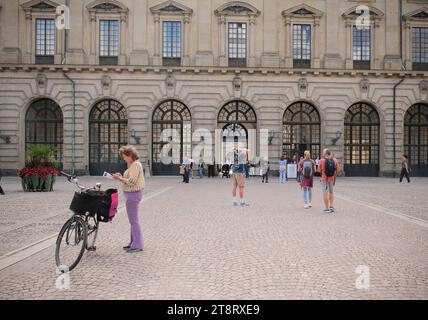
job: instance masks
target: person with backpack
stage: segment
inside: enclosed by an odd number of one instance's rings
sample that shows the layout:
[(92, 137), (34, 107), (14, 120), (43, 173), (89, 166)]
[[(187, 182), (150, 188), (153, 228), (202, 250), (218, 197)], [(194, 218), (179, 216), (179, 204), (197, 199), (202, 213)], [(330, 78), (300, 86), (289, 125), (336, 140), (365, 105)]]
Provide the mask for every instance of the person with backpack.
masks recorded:
[(244, 199), (245, 178), (244, 173), (244, 165), (247, 158), (248, 150), (236, 146), (233, 150), (231, 156), (233, 160), (232, 175), (232, 185), (233, 183), (232, 189), (233, 205), (238, 206), (237, 192), (237, 188), (239, 187), (240, 206), (245, 207), (249, 205)]
[(305, 202), (304, 209), (308, 209), (312, 207), (312, 196), (313, 180), (314, 174), (316, 170), (315, 162), (311, 158), (310, 151), (306, 150), (304, 153), (304, 159), (300, 160), (298, 167), (298, 171), (300, 174), (301, 180), (300, 185), (303, 190), (304, 202)]
[(270, 171), (270, 168), (268, 160), (262, 160), (261, 164), (262, 182), (263, 183), (268, 183), (268, 179)]
[(143, 237), (139, 221), (139, 205), (142, 199), (145, 182), (143, 168), (141, 162), (138, 160), (139, 156), (137, 150), (132, 146), (129, 145), (119, 148), (119, 154), (128, 165), (128, 169), (122, 174), (117, 172), (111, 176), (122, 183), (128, 217), (131, 228), (131, 232), (130, 243), (122, 248), (128, 253), (139, 252), (143, 250)]
[(279, 164), (280, 182), (281, 183), (285, 183), (286, 181), (286, 171), (287, 161), (283, 155), (281, 158), (281, 159), (278, 164)]
[(324, 212), (327, 213), (334, 213), (333, 201), (334, 203), (334, 189), (336, 178), (337, 173), (339, 170), (339, 164), (337, 160), (333, 157), (331, 151), (328, 149), (324, 149), (322, 159), (320, 160), (319, 171), (321, 175), (321, 180), (323, 191), (323, 198), (325, 207)]
[(410, 180), (409, 175), (411, 171), (411, 169), (409, 163), (408, 156), (404, 154), (402, 156), (402, 168), (400, 176), (400, 181), (399, 181), (401, 184), (404, 177), (405, 176), (409, 184), (410, 182)]

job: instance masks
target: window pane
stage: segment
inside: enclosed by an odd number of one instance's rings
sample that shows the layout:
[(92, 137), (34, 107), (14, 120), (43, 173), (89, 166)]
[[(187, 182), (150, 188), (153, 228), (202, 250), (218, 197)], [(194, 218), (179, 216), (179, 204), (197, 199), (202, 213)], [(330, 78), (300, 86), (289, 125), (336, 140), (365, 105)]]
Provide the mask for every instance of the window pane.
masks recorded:
[(426, 27), (415, 27), (413, 28), (412, 29), (412, 59), (414, 63), (428, 63), (428, 28)]
[(119, 20), (100, 20), (100, 57), (114, 57), (118, 56), (119, 46)]
[(359, 27), (353, 26), (353, 60), (360, 61), (371, 61), (371, 42), (370, 37), (371, 39), (370, 27)]
[(181, 58), (181, 22), (175, 21), (163, 21), (163, 58)]
[(53, 19), (36, 19), (36, 56), (53, 56), (55, 52), (54, 47), (55, 49), (55, 23)]
[(229, 58), (236, 59), (246, 59), (247, 41), (247, 32), (246, 23), (228, 23), (228, 46)]
[(297, 24), (293, 26), (293, 60), (311, 60), (311, 25), (303, 25)]

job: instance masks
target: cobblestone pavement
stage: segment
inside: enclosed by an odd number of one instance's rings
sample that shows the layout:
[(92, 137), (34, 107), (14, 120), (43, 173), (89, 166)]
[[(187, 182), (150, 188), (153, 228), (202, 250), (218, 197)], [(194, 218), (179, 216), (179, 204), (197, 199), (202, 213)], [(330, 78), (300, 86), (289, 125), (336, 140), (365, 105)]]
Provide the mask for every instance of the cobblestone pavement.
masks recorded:
[[(337, 192), (336, 213), (328, 216), (322, 212), (320, 185), (316, 183), (312, 210), (303, 210), (302, 195), (296, 182), (290, 181), (281, 186), (274, 177), (269, 184), (262, 184), (258, 178), (247, 182), (247, 197), (251, 205), (245, 208), (233, 207), (230, 192), (230, 181), (218, 179), (193, 179), (189, 185), (182, 185), (179, 178), (148, 178), (145, 196), (147, 200), (141, 204), (141, 220), (145, 241), (145, 249), (142, 253), (127, 254), (120, 248), (128, 241), (129, 227), (125, 211), (121, 209), (113, 223), (101, 225), (96, 252), (86, 252), (77, 268), (71, 272), (69, 290), (59, 290), (55, 285), (58, 276), (54, 262), (54, 246), (40, 252), (0, 271), (0, 299), (7, 299), (398, 299), (428, 299), (428, 201), (427, 195), (428, 179), (416, 179), (410, 184), (399, 184), (393, 179), (344, 178), (339, 180), (336, 187)], [(57, 232), (66, 218), (67, 207), (74, 187), (60, 180), (53, 193), (37, 194), (20, 192), (15, 178), (7, 178), (1, 183), (8, 195), (0, 198), (1, 217), (0, 226), (0, 250), (3, 254)], [(361, 265), (369, 267), (369, 289), (356, 289), (356, 268)], [(84, 177), (80, 181), (95, 183), (94, 178)], [(418, 219), (416, 224), (409, 216)]]

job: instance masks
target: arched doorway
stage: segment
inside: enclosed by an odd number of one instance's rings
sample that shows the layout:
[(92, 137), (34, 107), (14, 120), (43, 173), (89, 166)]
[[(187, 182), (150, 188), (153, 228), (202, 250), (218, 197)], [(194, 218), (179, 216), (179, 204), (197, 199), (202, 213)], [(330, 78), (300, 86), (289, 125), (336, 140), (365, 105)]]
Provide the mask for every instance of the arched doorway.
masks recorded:
[[(255, 111), (250, 105), (243, 101), (236, 100), (226, 103), (219, 112), (218, 119), (218, 128), (222, 130), (222, 144), (220, 149), (221, 151), (222, 162), (226, 162), (228, 153), (232, 151), (234, 146), (239, 146), (243, 148), (251, 148), (255, 149), (255, 146), (248, 146), (249, 130), (256, 129), (257, 125), (257, 119)], [(251, 150), (251, 154), (255, 152), (255, 150)]]
[(421, 104), (416, 104), (410, 107), (407, 111), (404, 118), (404, 153), (408, 155), (412, 170), (412, 175), (419, 176), (428, 176), (428, 105), (420, 103)]
[(292, 158), (294, 155), (303, 156), (305, 150), (310, 150), (312, 159), (320, 156), (320, 148), (321, 124), (319, 112), (312, 104), (305, 102), (296, 102), (288, 107), (283, 116), (283, 146), (282, 153), (285, 157)]
[(374, 107), (365, 103), (356, 103), (349, 108), (345, 115), (345, 124), (344, 161), (344, 170), (347, 176), (379, 176), (379, 154), (380, 126), (379, 115)]
[(63, 144), (63, 117), (62, 112), (57, 103), (49, 99), (40, 99), (33, 102), (30, 106), (26, 113), (25, 122), (25, 143), (26, 149), (29, 144), (48, 145), (57, 148), (58, 151), (55, 157), (62, 168)]
[(118, 172), (122, 172), (127, 169), (127, 165), (118, 154), (118, 151), (121, 146), (128, 144), (128, 122), (127, 113), (125, 107), (117, 101), (111, 99), (107, 99), (99, 102), (91, 109), (89, 120), (89, 170), (91, 175), (101, 175), (106, 171), (111, 173)]
[[(152, 120), (152, 170), (154, 175), (179, 175), (179, 167), (184, 158), (191, 158), (191, 154), (192, 150), (191, 145), (192, 128), (191, 121), (191, 114), (188, 108), (181, 102), (174, 100), (167, 100), (157, 106), (153, 113)], [(169, 144), (172, 147), (167, 156), (172, 157), (172, 163), (163, 163), (161, 160), (161, 153), (164, 146)], [(167, 139), (162, 139), (162, 133), (168, 135)], [(179, 152), (172, 152), (176, 150)]]

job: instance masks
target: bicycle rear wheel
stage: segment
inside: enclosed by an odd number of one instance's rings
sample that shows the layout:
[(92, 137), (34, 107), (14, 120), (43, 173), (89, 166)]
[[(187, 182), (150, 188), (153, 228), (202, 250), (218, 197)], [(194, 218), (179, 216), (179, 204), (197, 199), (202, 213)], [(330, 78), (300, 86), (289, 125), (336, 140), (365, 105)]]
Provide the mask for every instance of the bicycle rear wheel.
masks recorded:
[(80, 261), (86, 248), (87, 238), (87, 226), (84, 220), (78, 216), (73, 216), (64, 224), (58, 236), (56, 243), (56, 247), (55, 258), (57, 267), (63, 272), (70, 271), (74, 269)]

